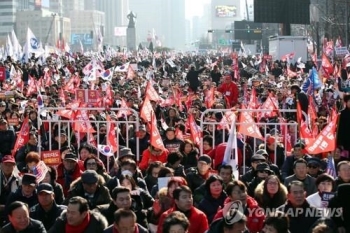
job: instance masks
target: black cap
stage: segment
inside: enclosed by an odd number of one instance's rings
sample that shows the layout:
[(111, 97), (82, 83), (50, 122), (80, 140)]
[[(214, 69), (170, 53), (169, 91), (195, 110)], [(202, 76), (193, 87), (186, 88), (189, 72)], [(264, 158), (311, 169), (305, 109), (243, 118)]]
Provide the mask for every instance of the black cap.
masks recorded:
[(42, 183), (38, 185), (37, 189), (37, 193), (44, 192), (50, 194), (54, 193), (54, 190), (51, 184), (47, 183)]
[(251, 157), (251, 162), (260, 161), (266, 161), (266, 159), (263, 155), (259, 154), (255, 154), (255, 155)]
[(212, 159), (207, 155), (203, 154), (205, 155), (203, 155), (198, 158), (198, 163), (200, 161), (204, 162), (208, 164), (211, 164), (212, 163)]
[(264, 149), (260, 149), (256, 151), (255, 154), (257, 154), (265, 156), (269, 156), (268, 152)]
[(99, 177), (96, 171), (92, 170), (87, 170), (82, 173), (81, 178), (82, 182), (88, 184), (94, 184), (98, 182)]
[(313, 157), (307, 160), (308, 165), (309, 164), (311, 164), (319, 166), (321, 165), (321, 160), (319, 158)]
[(78, 161), (78, 158), (76, 154), (72, 153), (67, 153), (64, 158), (66, 160), (72, 160), (76, 162)]
[(37, 184), (36, 177), (36, 176), (32, 174), (27, 173), (23, 175), (22, 180), (22, 184), (26, 185), (30, 185), (35, 186)]
[(256, 170), (257, 171), (268, 171), (271, 175), (272, 171), (273, 170), (271, 170), (269, 165), (266, 163), (261, 163), (257, 165)]

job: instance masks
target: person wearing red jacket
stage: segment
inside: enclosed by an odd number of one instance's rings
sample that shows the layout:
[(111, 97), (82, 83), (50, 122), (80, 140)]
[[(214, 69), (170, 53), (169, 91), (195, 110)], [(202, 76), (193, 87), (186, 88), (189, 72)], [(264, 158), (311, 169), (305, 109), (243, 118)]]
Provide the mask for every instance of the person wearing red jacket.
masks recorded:
[(76, 154), (70, 152), (64, 155), (66, 156), (63, 158), (63, 162), (58, 165), (57, 170), (57, 183), (61, 184), (63, 188), (64, 196), (67, 197), (68, 191), (70, 188), (71, 183), (77, 179), (81, 176), (82, 172), (80, 169), (78, 162), (78, 158)]
[[(246, 225), (250, 233), (256, 233), (260, 232), (263, 228), (265, 217), (264, 211), (259, 206), (256, 200), (247, 194), (247, 189), (244, 183), (238, 180), (229, 183), (226, 188), (226, 192), (228, 196), (225, 201), (225, 205), (235, 201), (240, 201), (242, 204), (244, 209), (242, 212), (246, 213), (247, 221)], [(223, 217), (223, 209), (219, 209), (214, 217), (213, 221)]]
[(163, 163), (166, 163), (167, 161), (168, 152), (154, 147), (153, 146), (149, 146), (149, 148), (143, 151), (141, 161), (139, 165), (140, 170), (144, 172), (148, 167), (151, 162), (154, 162), (159, 161)]
[(176, 188), (173, 192), (173, 197), (175, 201), (174, 207), (163, 213), (160, 218), (158, 224), (157, 233), (163, 233), (163, 224), (166, 217), (171, 213), (175, 211), (179, 211), (185, 214), (188, 219), (190, 223), (189, 230), (188, 228), (188, 233), (202, 233), (206, 232), (209, 228), (208, 221), (206, 215), (201, 211), (193, 206), (193, 202), (192, 191), (188, 186), (183, 185)]
[(236, 83), (232, 81), (232, 77), (230, 76), (224, 76), (223, 81), (223, 83), (219, 86), (217, 90), (223, 94), (227, 99), (228, 100), (231, 107), (235, 106), (238, 103), (239, 91), (238, 87)]

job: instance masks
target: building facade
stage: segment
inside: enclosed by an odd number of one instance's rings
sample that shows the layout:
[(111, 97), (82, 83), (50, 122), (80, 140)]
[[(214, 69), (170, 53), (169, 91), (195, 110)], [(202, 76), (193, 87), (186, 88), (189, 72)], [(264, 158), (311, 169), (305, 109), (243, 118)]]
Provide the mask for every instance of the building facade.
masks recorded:
[(50, 11), (43, 9), (39, 10), (34, 10), (20, 11), (16, 13), (16, 32), (18, 39), (21, 44), (25, 43), (27, 32), (28, 27), (32, 30), (37, 39), (42, 42), (43, 46), (47, 45), (54, 46), (59, 38), (61, 38), (65, 41), (69, 42), (70, 37), (71, 33), (71, 20), (68, 18), (61, 18), (56, 14)]
[(89, 11), (83, 10), (84, 11), (77, 10), (70, 12), (71, 28), (71, 36), (70, 41), (72, 49), (80, 48), (80, 40), (85, 48), (83, 49), (89, 50), (93, 50), (97, 49), (97, 42), (99, 34), (104, 35), (105, 21), (105, 15), (103, 12), (94, 10)]

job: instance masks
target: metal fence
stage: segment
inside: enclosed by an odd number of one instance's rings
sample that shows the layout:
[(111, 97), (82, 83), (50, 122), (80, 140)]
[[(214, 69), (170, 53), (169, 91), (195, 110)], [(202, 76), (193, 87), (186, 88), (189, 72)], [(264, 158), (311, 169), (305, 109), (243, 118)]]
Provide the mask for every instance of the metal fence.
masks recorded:
[[(294, 128), (294, 136), (297, 140), (298, 132), (298, 125), (296, 122), (292, 123), (266, 122), (268, 123), (260, 122), (256, 122), (256, 124), (260, 129), (261, 133), (264, 138), (264, 140), (253, 138), (253, 145), (252, 147), (253, 151), (253, 155), (259, 148), (259, 144), (263, 144), (266, 150), (266, 137), (264, 137), (268, 132), (273, 129), (277, 130), (281, 133), (281, 127), (285, 126)], [(217, 133), (222, 133), (222, 139), (223, 139), (221, 143), (226, 142), (227, 137), (229, 133), (226, 129), (222, 129), (218, 130), (218, 127), (221, 123), (217, 121), (210, 121), (206, 120), (206, 116), (212, 114), (219, 113), (225, 116), (225, 113), (232, 111), (231, 109), (208, 109), (203, 112), (201, 116), (200, 127), (202, 130), (207, 128), (210, 126), (215, 129), (210, 132), (213, 139), (213, 145), (217, 145), (219, 143), (214, 141)], [(264, 112), (271, 112), (271, 110), (266, 110), (258, 109), (256, 110), (240, 109), (233, 110), (238, 113), (245, 112), (259, 113)], [(246, 143), (244, 143), (244, 147), (242, 151), (243, 157), (243, 173), (245, 173), (246, 165)], [(282, 116), (286, 113), (296, 113), (296, 110), (288, 109), (283, 109), (278, 111)], [(283, 137), (284, 141), (279, 141), (284, 145), (286, 145), (287, 138), (282, 135), (278, 135), (274, 134), (273, 136), (281, 138)], [(274, 161), (273, 161), (276, 165), (277, 157), (275, 152)], [(238, 118), (237, 118), (235, 123), (237, 127), (239, 125)], [(277, 146), (276, 142), (274, 150), (276, 153)], [(287, 149), (285, 146), (285, 156), (287, 155)], [(246, 136), (243, 135), (243, 141), (245, 142)], [(203, 150), (200, 150), (200, 155), (203, 155)], [(203, 143), (203, 136), (201, 139), (201, 146)], [(243, 123), (245, 126), (251, 123)], [(304, 118), (307, 119), (307, 116)], [(305, 113), (302, 114), (306, 115)]]
[[(56, 113), (61, 110), (68, 111), (86, 111), (88, 118), (91, 112), (92, 111), (96, 111), (103, 112), (104, 115), (107, 112), (105, 108), (73, 108), (75, 109), (57, 108), (46, 107), (39, 110), (41, 113), (46, 112), (46, 115), (50, 115), (50, 117), (46, 117), (43, 119), (38, 119), (38, 125), (42, 125), (45, 126), (46, 137), (40, 134), (38, 136), (38, 145), (43, 145), (45, 142), (45, 150), (52, 150), (52, 145), (54, 141), (54, 130), (59, 132), (63, 129), (67, 135), (68, 140), (67, 141), (70, 147), (72, 143), (70, 139), (75, 135), (76, 141), (74, 147), (79, 148), (82, 142), (79, 133), (74, 132), (73, 127), (73, 123), (86, 124), (85, 120), (73, 119), (64, 119)], [(121, 136), (120, 131), (125, 129), (125, 137), (126, 147), (129, 147), (129, 140), (134, 136), (136, 143), (136, 159), (138, 162), (140, 158), (139, 143), (139, 139), (137, 136), (137, 132), (139, 128), (139, 113), (133, 109), (129, 108), (128, 109), (122, 108), (109, 108), (108, 112), (112, 113), (110, 121), (102, 120), (104, 121), (98, 120), (89, 119), (89, 121), (95, 130), (96, 132), (92, 134), (87, 133), (83, 135), (87, 137), (85, 142), (90, 142), (92, 135), (95, 139), (97, 145), (101, 144), (106, 138), (100, 138), (99, 134), (101, 127), (106, 127), (110, 123), (114, 123), (116, 131), (116, 139), (118, 143)], [(133, 120), (129, 119), (121, 120), (114, 117), (118, 111), (129, 111), (134, 116)], [(58, 149), (62, 149), (60, 143)], [(119, 150), (115, 153), (119, 156)], [(41, 152), (41, 148), (39, 146), (39, 153)], [(98, 157), (100, 154), (98, 151)], [(108, 132), (105, 134), (108, 135)], [(118, 145), (119, 148), (119, 142)]]

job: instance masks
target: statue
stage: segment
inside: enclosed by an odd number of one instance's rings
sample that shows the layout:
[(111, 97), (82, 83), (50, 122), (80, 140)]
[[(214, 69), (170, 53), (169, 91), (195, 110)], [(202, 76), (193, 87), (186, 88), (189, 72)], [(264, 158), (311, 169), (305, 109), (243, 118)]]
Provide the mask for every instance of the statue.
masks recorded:
[(127, 17), (129, 20), (128, 28), (134, 28), (135, 26), (135, 21), (134, 19), (138, 17), (131, 11), (127, 16)]

